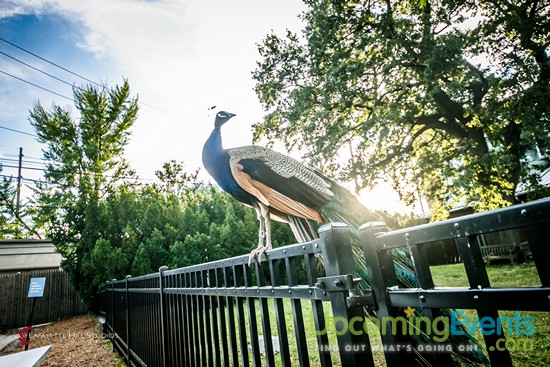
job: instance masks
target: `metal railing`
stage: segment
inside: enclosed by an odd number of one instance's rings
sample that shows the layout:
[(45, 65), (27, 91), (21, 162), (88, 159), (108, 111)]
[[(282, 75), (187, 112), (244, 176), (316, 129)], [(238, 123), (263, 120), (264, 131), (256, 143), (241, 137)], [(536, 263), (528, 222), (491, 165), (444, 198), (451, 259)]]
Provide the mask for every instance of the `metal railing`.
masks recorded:
[[(349, 230), (345, 224), (334, 223), (321, 226), (320, 239), (312, 242), (282, 247), (269, 251), (261, 265), (256, 263), (248, 267), (248, 255), (177, 269), (160, 268), (158, 273), (108, 282), (102, 296), (106, 320), (104, 330), (130, 366), (276, 366), (312, 365), (375, 366), (372, 344), (368, 333), (338, 332), (334, 335), (319, 332), (339, 320), (350, 325), (365, 318), (365, 312), (378, 319), (380, 328), (402, 314), (404, 306), (423, 309), (423, 316), (433, 320), (443, 308), (475, 309), (479, 317), (498, 318), (498, 310), (525, 310), (550, 311), (550, 267), (546, 266), (550, 259), (549, 232), (550, 200), (544, 200), (485, 213), (389, 232), (383, 223), (368, 223), (359, 229), (371, 289), (362, 292), (358, 289)], [(492, 288), (475, 237), (486, 233), (524, 227), (542, 287)], [(425, 249), (427, 243), (450, 238), (455, 240), (463, 260), (470, 287), (460, 288), (435, 288)], [(422, 365), (427, 361), (438, 366), (453, 365), (450, 353), (402, 353), (390, 348), (384, 348), (376, 357), (384, 359), (387, 366)], [(419, 288), (402, 288), (397, 278), (392, 251), (396, 248), (407, 248)], [(512, 366), (508, 351), (493, 347), (498, 339), (504, 337), (502, 332), (483, 336), (492, 366)], [(376, 333), (384, 347), (411, 340), (401, 333)]]
[[(436, 317), (440, 308), (476, 309), (479, 319), (486, 317), (496, 321), (499, 317), (498, 310), (537, 311), (550, 311), (550, 268), (548, 264), (550, 260), (550, 200), (546, 199), (526, 204), (518, 205), (502, 209), (404, 229), (385, 233), (385, 226), (381, 223), (370, 223), (360, 228), (373, 291), (379, 307), (378, 315), (395, 315), (395, 310), (400, 307), (411, 307), (427, 309)], [(542, 287), (492, 288), (480, 248), (477, 244), (476, 237), (488, 233), (523, 228), (526, 234), (540, 281)], [(426, 244), (446, 239), (454, 239), (462, 258), (470, 288), (435, 288), (426, 253)], [(406, 289), (398, 287), (391, 257), (391, 249), (406, 247), (410, 252), (416, 277), (419, 287)], [(496, 366), (512, 366), (510, 355), (507, 349), (498, 347), (496, 343), (506, 337), (503, 329), (495, 328), (494, 334), (484, 333), (484, 339), (491, 365)], [(396, 343), (395, 335), (382, 335), (383, 343)], [(395, 354), (387, 354), (386, 359), (396, 358)]]

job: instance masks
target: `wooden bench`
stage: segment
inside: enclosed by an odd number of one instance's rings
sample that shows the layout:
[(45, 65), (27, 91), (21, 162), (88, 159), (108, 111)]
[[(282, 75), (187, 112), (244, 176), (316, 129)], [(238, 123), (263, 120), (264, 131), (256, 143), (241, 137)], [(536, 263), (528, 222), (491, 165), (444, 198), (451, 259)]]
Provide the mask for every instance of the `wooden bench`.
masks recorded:
[(502, 244), (504, 245), (489, 246), (481, 247), (482, 256), (489, 264), (495, 260), (506, 260), (510, 261), (512, 265), (515, 264), (516, 254), (516, 245)]
[(532, 261), (533, 259), (533, 255), (530, 246), (528, 242), (521, 242), (519, 245), (519, 249), (521, 252), (525, 261)]

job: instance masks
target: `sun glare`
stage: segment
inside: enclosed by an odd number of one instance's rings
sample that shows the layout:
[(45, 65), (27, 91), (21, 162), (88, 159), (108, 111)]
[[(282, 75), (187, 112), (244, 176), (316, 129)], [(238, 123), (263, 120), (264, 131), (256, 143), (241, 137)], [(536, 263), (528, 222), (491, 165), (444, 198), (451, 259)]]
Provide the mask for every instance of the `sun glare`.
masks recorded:
[(419, 201), (416, 205), (407, 206), (399, 197), (398, 193), (393, 189), (389, 183), (385, 182), (381, 182), (371, 190), (363, 190), (358, 197), (361, 202), (368, 208), (372, 210), (383, 210), (392, 213), (410, 214), (411, 213), (420, 214), (425, 210), (426, 206), (423, 207)]

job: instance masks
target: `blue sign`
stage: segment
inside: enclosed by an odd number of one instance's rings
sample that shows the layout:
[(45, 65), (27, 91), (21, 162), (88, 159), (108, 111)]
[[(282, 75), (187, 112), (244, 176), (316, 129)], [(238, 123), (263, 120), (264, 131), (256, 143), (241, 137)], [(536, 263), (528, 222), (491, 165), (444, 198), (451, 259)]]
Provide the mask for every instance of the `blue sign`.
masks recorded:
[(29, 287), (28, 296), (29, 298), (38, 297), (43, 297), (46, 279), (45, 277), (40, 277), (42, 278), (31, 278)]

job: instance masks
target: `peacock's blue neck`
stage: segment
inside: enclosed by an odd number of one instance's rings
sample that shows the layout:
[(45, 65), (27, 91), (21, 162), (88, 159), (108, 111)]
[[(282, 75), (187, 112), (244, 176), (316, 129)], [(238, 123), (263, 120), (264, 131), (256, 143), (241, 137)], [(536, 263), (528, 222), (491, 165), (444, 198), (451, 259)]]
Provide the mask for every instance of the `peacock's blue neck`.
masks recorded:
[(215, 179), (219, 184), (219, 179), (225, 174), (224, 166), (229, 167), (229, 157), (227, 153), (223, 148), (221, 134), (219, 127), (215, 127), (203, 147), (202, 156), (203, 163), (206, 169)]
[(228, 151), (223, 148), (220, 127), (216, 126), (204, 145), (202, 155), (203, 164), (208, 172), (215, 180), (222, 189), (230, 194), (239, 201), (248, 204), (252, 204), (252, 196), (241, 188), (235, 180), (231, 172), (231, 168), (229, 162), (229, 156)]
[(203, 161), (205, 156), (209, 156), (213, 154), (218, 154), (223, 152), (223, 148), (220, 127), (215, 127), (211, 133), (209, 137), (205, 143), (203, 150)]

